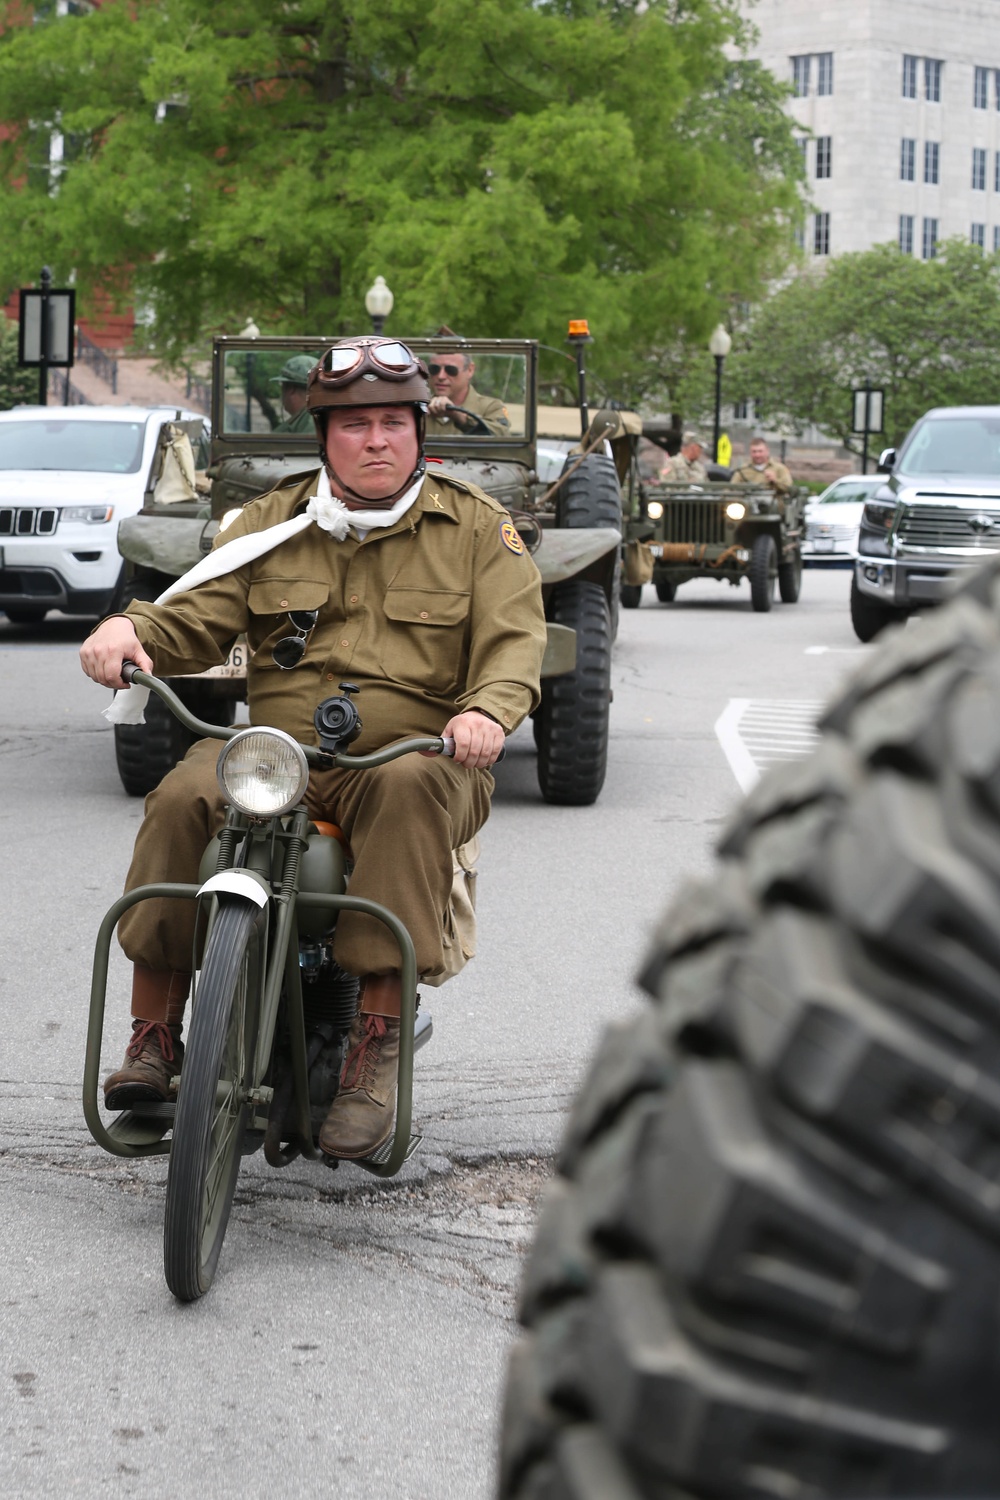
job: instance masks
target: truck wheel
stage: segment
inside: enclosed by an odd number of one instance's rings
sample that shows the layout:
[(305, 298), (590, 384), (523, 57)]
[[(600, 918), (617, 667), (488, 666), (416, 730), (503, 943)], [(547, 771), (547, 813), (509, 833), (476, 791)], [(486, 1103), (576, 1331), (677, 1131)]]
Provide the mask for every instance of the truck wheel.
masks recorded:
[(667, 577), (654, 577), (654, 585), (658, 600), (662, 603), (670, 603), (675, 599), (678, 585)]
[(611, 632), (608, 602), (602, 586), (584, 579), (571, 579), (555, 586), (547, 613), (552, 622), (573, 628), (576, 632), (577, 660), (574, 672), (543, 680), (541, 701), (534, 720), (538, 750), (538, 781), (544, 800), (561, 805), (590, 805), (596, 800), (605, 780), (609, 729)]
[(889, 625), (907, 619), (907, 614), (865, 594), (859, 589), (856, 578), (852, 575), (850, 599), (850, 610), (852, 626), (859, 640), (867, 643)]
[(714, 879), (691, 884), (665, 916), (640, 978), (653, 1006), (607, 1033), (576, 1101), (521, 1286), (519, 1317), (526, 1328), (509, 1365), (499, 1491), (504, 1500), (559, 1500), (568, 1495), (663, 1496), (972, 1497), (1000, 1489), (995, 1413), (1000, 1391), (1000, 1202), (996, 1191), (1000, 1112), (1000, 622), (989, 592), (1000, 582), (999, 559), (917, 632), (900, 632), (873, 654), (822, 719), (823, 741), (810, 758), (762, 780), (729, 824)]
[[(595, 452), (586, 456), (577, 469), (564, 480), (556, 494), (556, 527), (588, 528), (593, 527), (607, 527), (622, 530), (622, 501), (617, 472), (613, 459), (604, 453)], [(579, 456), (570, 454), (566, 459), (563, 469), (564, 474), (577, 463)]]
[(622, 607), (628, 609), (635, 609), (640, 607), (642, 592), (642, 585), (622, 584), (620, 588), (620, 599)]
[(156, 694), (151, 694), (145, 709), (145, 723), (136, 725), (114, 725), (116, 762), (122, 785), (129, 796), (145, 796), (157, 786), (162, 779), (185, 754), (194, 742), (194, 736), (185, 729)]
[(774, 538), (768, 534), (761, 534), (755, 538), (752, 548), (749, 569), (749, 575), (752, 607), (755, 612), (765, 612), (770, 611), (773, 601), (775, 575), (777, 571), (777, 554)]
[(7, 606), (3, 611), (11, 623), (26, 626), (36, 625), (44, 621), (47, 611), (44, 607), (22, 606)]
[(779, 563), (778, 568), (778, 588), (781, 601), (786, 604), (793, 604), (798, 601), (800, 594), (802, 574), (802, 558), (800, 552), (797, 548), (794, 555), (790, 560)]

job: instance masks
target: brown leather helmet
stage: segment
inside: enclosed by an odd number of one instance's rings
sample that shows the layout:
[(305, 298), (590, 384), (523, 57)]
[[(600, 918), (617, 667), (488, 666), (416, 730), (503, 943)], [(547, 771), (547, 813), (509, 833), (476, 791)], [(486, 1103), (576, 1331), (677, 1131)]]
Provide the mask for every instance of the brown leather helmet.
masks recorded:
[(343, 339), (329, 348), (309, 373), (307, 384), (307, 407), (315, 415), (331, 407), (409, 404), (419, 408), (422, 415), (431, 397), (426, 364), (398, 340), (372, 336)]

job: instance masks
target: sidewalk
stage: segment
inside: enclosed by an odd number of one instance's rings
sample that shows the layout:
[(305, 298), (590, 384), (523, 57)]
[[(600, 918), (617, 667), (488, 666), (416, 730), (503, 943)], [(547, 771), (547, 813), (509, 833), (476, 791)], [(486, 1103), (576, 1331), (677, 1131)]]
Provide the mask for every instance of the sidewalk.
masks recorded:
[[(156, 361), (150, 358), (128, 357), (117, 360), (117, 391), (113, 394), (110, 387), (88, 364), (79, 361), (69, 372), (70, 382), (89, 404), (121, 406), (125, 405), (150, 406), (170, 405), (208, 411), (194, 391), (187, 397), (184, 375), (171, 377), (155, 369)], [(62, 399), (62, 371), (50, 375), (50, 397), (54, 402)]]

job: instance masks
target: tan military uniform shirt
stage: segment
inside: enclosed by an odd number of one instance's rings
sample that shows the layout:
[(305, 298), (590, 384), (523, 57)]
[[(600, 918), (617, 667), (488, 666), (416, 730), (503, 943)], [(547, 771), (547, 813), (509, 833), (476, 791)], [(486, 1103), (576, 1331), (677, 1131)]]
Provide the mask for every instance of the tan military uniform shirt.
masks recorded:
[(731, 476), (732, 482), (740, 482), (754, 484), (770, 484), (771, 488), (782, 494), (788, 493), (794, 485), (789, 470), (779, 461), (769, 459), (765, 467), (771, 469), (776, 477), (770, 482), (765, 476), (764, 471), (756, 468), (748, 462), (734, 471)]
[(707, 471), (701, 460), (689, 461), (679, 452), (670, 459), (669, 465), (664, 469), (661, 477), (666, 483), (706, 483), (708, 478)]
[[(224, 661), (233, 642), (244, 631), (253, 654), (247, 675), (251, 722), (282, 728), (304, 743), (317, 743), (313, 710), (345, 680), (356, 682), (363, 733), (351, 748), (360, 754), (407, 735), (438, 735), (455, 712), (481, 707), (510, 733), (539, 702), (539, 669), (546, 636), (539, 572), (512, 529), (507, 510), (482, 491), (449, 478), (427, 476), (411, 509), (393, 525), (339, 541), (314, 525), (237, 570), (201, 584), (160, 606), (134, 602), (127, 612), (159, 675), (199, 671)], [(319, 471), (250, 502), (215, 544), (291, 519), (315, 492)], [(302, 662), (292, 670), (280, 670), (271, 657), (275, 642), (295, 633), (288, 610), (320, 610)]]
[[(471, 385), (464, 400), (458, 404), (480, 417), (495, 436), (510, 436), (510, 422), (506, 407), (500, 399), (480, 394)], [(484, 433), (460, 429), (454, 421), (427, 416), (427, 436), (473, 436), (485, 437)]]

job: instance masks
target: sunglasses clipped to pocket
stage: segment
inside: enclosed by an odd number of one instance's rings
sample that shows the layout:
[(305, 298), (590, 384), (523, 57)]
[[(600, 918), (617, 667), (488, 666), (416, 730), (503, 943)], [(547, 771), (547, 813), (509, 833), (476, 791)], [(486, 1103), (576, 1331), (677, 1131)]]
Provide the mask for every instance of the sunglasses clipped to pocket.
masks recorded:
[(288, 616), (289, 621), (296, 633), (282, 638), (274, 644), (272, 657), (276, 665), (283, 670), (291, 670), (300, 663), (305, 653), (309, 636), (316, 626), (319, 610), (290, 610)]

